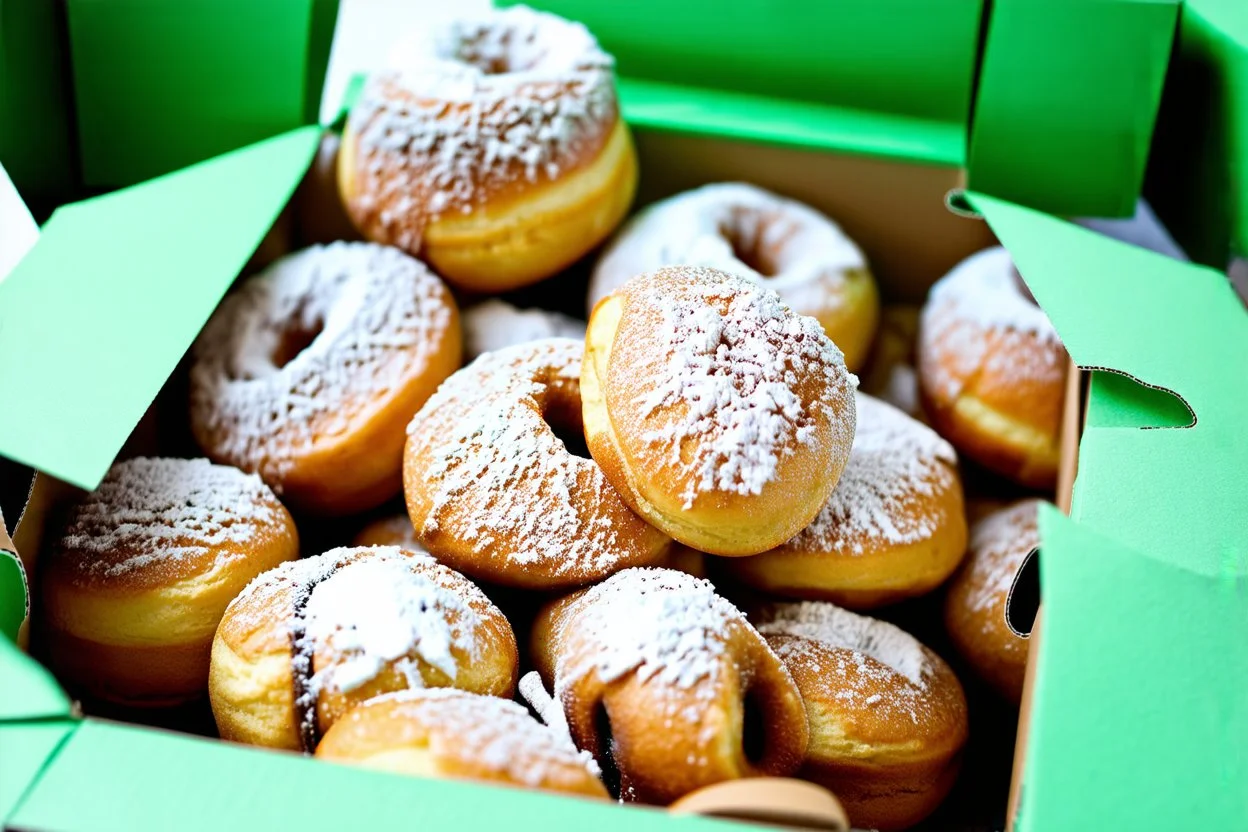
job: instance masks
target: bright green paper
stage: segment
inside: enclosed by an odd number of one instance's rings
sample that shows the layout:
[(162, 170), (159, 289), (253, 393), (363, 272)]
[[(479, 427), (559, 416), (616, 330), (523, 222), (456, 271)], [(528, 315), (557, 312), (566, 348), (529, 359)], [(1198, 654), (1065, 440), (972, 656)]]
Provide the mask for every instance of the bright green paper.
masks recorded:
[(316, 121), (338, 3), (332, 0), (66, 0), (83, 171), (86, 185), (113, 187), (133, 184)]
[(4, 680), (0, 688), (0, 724), (12, 722), (67, 718), (72, 714), (71, 702), (47, 670), (21, 650), (6, 637), (0, 635), (0, 679)]
[(28, 612), (28, 585), (24, 568), (21, 560), (15, 552), (0, 549), (0, 636), (16, 641), (20, 627)]
[(631, 124), (643, 128), (747, 139), (809, 148), (868, 154), (924, 163), (955, 166), (964, 164), (982, 5), (980, 0), (874, 0), (870, 2), (799, 0), (779, 4), (765, 0), (698, 0), (676, 3), (660, 0), (614, 3), (592, 0), (546, 0), (525, 3), (585, 24), (616, 59), (622, 108)]
[(76, 731), (9, 821), (17, 828), (103, 832), (176, 829), (182, 832), (219, 832), (223, 830), (352, 830), (356, 829), (499, 830), (634, 830), (659, 826), (693, 832), (737, 828), (701, 818), (669, 816), (654, 808), (622, 810), (615, 804), (463, 782), (390, 775), (316, 761), (287, 753), (258, 750), (211, 740), (88, 720)]
[(70, 721), (52, 721), (24, 724), (0, 724), (0, 825), (4, 824), (21, 799), (52, 758), (57, 750), (78, 723)]
[(290, 197), (308, 167), (319, 140), (319, 128), (312, 125), (145, 184), (59, 209), (44, 228), (39, 242), (0, 287), (0, 389), (23, 392), (9, 407), (0, 408), (0, 453), (89, 490), (99, 482), (132, 429)]
[(1140, 191), (1181, 0), (994, 0), (981, 64), (970, 149), (968, 182), (973, 189), (1062, 216), (1130, 216)]

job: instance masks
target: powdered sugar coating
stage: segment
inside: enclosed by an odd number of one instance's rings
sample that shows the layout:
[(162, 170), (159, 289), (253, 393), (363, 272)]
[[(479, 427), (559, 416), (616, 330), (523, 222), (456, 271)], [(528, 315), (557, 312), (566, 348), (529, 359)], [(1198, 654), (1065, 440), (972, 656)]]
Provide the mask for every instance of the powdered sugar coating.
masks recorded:
[[(791, 306), (805, 315), (840, 308), (844, 301), (840, 294), (847, 271), (867, 267), (863, 254), (832, 220), (807, 206), (745, 183), (717, 183), (694, 189), (647, 207), (630, 221), (609, 246), (595, 268), (589, 291), (589, 308), (632, 277), (664, 266), (685, 265), (713, 267), (765, 282)], [(766, 262), (766, 276), (745, 262), (738, 253), (755, 252), (755, 259)]]
[(496, 192), (550, 182), (593, 157), (604, 142), (617, 114), (611, 59), (582, 25), (519, 6), (423, 27), (396, 46), (387, 69), (371, 77), (350, 116), (348, 130), (359, 138), (356, 171), (360, 181), (350, 202), (358, 225), (377, 227), (382, 237), (414, 253), (420, 250), (425, 224), (447, 212), (469, 213)]
[(519, 344), (549, 338), (570, 338), (583, 341), (587, 324), (563, 314), (539, 309), (520, 309), (499, 299), (488, 299), (465, 311), (463, 318), (465, 344), (464, 357), (467, 362), (483, 354)]
[(715, 675), (721, 663), (729, 658), (727, 635), (732, 624), (747, 625), (741, 612), (716, 593), (711, 582), (668, 569), (636, 568), (622, 571), (592, 587), (575, 601), (575, 609), (560, 618), (553, 635), (556, 645), (571, 637), (596, 649), (575, 651), (570, 656), (561, 652), (556, 674), (556, 693), (586, 675), (594, 672), (602, 682), (609, 682), (632, 672), (639, 679), (678, 690), (689, 690)]
[(774, 478), (783, 458), (794, 454), (796, 446), (830, 440), (831, 445), (849, 444), (854, 430), (853, 411), (839, 406), (848, 399), (857, 379), (845, 369), (842, 352), (825, 336), (816, 319), (796, 315), (775, 293), (739, 276), (712, 269), (684, 267), (660, 270), (627, 285), (629, 302), (656, 318), (654, 352), (661, 359), (632, 405), (640, 413), (645, 425), (639, 457), (658, 468), (674, 472), (688, 483), (682, 496), (685, 508), (691, 508), (700, 493), (758, 494)]
[[(943, 359), (924, 361), (925, 381), (950, 400), (958, 398), (967, 379), (976, 377), (980, 372), (996, 378), (1036, 381), (1060, 386), (1066, 367), (1061, 341), (1044, 311), (1024, 295), (1008, 251), (997, 246), (969, 256), (934, 285), (922, 313), (918, 351), (921, 358), (939, 354)], [(1001, 339), (1002, 348), (989, 350), (989, 333)], [(1039, 343), (1039, 348), (1019, 343), (1017, 349), (1007, 348), (1025, 339)]]
[(808, 601), (773, 605), (767, 608), (760, 617), (763, 621), (757, 629), (764, 635), (790, 635), (812, 640), (830, 647), (849, 650), (872, 658), (904, 677), (913, 685), (923, 687), (932, 668), (924, 647), (917, 639), (894, 625), (884, 621), (853, 613), (830, 603)]
[(56, 559), (59, 566), (67, 567), (76, 581), (134, 581), (141, 576), (152, 579), (199, 567), (200, 572), (247, 557), (250, 549), (293, 525), (284, 509), (261, 479), (228, 466), (214, 465), (205, 459), (137, 458), (114, 464), (100, 485), (72, 508)]
[(557, 414), (576, 421), (569, 429), (580, 429), (579, 381), (583, 344), (569, 339), (545, 339), (485, 354), (445, 382), (410, 424), (405, 467), (409, 508), (419, 537), (436, 556), (471, 574), (507, 580), (505, 573), (523, 572), (525, 581), (553, 585), (575, 585), (602, 577), (622, 567), (653, 561), (666, 547), (666, 540), (626, 508), (595, 461), (572, 455), (544, 419)]
[[(258, 473), (278, 490), (299, 458), (339, 442), (424, 371), (453, 323), (454, 312), (444, 286), (423, 264), (395, 249), (367, 243), (336, 243), (313, 247), (282, 258), (224, 300), (194, 346), (191, 376), (192, 424), (200, 443), (216, 457)], [(309, 344), (280, 367), (275, 361), (290, 333), (316, 334)]]
[(936, 533), (938, 517), (915, 508), (922, 497), (933, 497), (957, 486), (956, 454), (952, 446), (931, 429), (878, 399), (859, 392), (856, 396), (857, 428), (848, 462), (832, 496), (812, 523), (785, 545), (793, 549), (851, 555), (920, 542)]
[(1025, 500), (986, 516), (972, 527), (969, 549), (966, 603), (970, 610), (980, 612), (999, 606), (1004, 621), (1005, 603), (1011, 586), (1028, 553), (1040, 545), (1037, 519), (1039, 500)]

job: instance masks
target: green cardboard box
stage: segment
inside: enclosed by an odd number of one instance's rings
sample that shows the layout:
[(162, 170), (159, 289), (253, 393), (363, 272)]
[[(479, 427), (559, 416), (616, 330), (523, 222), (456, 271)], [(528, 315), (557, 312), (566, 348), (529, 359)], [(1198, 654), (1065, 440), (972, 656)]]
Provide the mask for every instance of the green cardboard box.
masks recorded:
[[(1248, 711), (1239, 683), (1248, 673), (1248, 652), (1239, 636), (1248, 624), (1248, 538), (1236, 509), (1248, 504), (1248, 449), (1240, 441), (1244, 392), (1229, 356), (1248, 350), (1248, 316), (1217, 273), (1128, 247), (1033, 210), (974, 192), (966, 199), (987, 223), (946, 212), (943, 200), (962, 169), (915, 153), (858, 153), (834, 143), (796, 145), (761, 133), (778, 129), (761, 95), (739, 129), (655, 130), (635, 114), (642, 162), (653, 196), (701, 177), (730, 171), (740, 178), (815, 192), (838, 220), (895, 247), (945, 228), (958, 230), (958, 246), (927, 245), (947, 260), (998, 235), (1082, 368), (1091, 373), (1071, 521), (1052, 511), (1042, 517), (1045, 630), (1036, 658), (1017, 820), (1021, 830), (1149, 828), (1176, 816), (1203, 828), (1230, 829), (1245, 817), (1248, 773), (1242, 754)], [(219, 300), (290, 199), (316, 152), (320, 129), (306, 126), (116, 193), (63, 207), (49, 220), (38, 242), (0, 284), (0, 386), (22, 394), (0, 411), (0, 453), (42, 471), (29, 507), (15, 528), (16, 548), (34, 564), (49, 506), (63, 499), (68, 484), (91, 489), (103, 475)], [(119, 830), (385, 827), (405, 825), (542, 829), (580, 824), (615, 830), (665, 824), (682, 829), (716, 828), (712, 821), (494, 788), (369, 773), (172, 733), (79, 717), (44, 669), (0, 637), (0, 805), (6, 829)], [(941, 273), (939, 256), (913, 268), (901, 258), (883, 288), (895, 297), (916, 296)], [(0, 610), (25, 609), (25, 586), (16, 567), (0, 575)], [(870, 119), (836, 127), (862, 146), (888, 134)], [(790, 109), (786, 132), (821, 136), (833, 126)], [(896, 144), (907, 146), (913, 134), (899, 130)], [(871, 189), (883, 183), (896, 185), (884, 196)], [(334, 800), (297, 798), (332, 793)]]
[(1189, 253), (1200, 262), (1224, 269), (1233, 258), (1248, 258), (1248, 5), (1237, 0), (1188, 0), (1184, 5), (1175, 57), (1167, 79), (1162, 111), (1164, 118), (1158, 129), (1147, 185), (1150, 196), (1165, 209), (1164, 218)]

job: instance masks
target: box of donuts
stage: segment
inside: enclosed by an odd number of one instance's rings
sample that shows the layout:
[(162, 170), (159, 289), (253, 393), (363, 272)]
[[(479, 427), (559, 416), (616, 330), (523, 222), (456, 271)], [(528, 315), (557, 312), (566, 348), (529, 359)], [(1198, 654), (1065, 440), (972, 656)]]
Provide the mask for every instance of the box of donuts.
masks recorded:
[[(1248, 673), (1243, 507), (1242, 366), (1224, 359), (1248, 349), (1244, 312), (1217, 272), (1167, 258), (963, 185), (979, 15), (960, 21), (966, 60), (944, 78), (945, 119), (784, 98), (738, 65), (720, 89), (675, 68), (743, 53), (676, 36), (684, 10), (650, 32), (651, 64), (616, 38), (629, 28), (568, 3), (552, 12), (517, 6), (459, 16), (399, 38), (390, 61), (367, 77), (336, 124), (300, 128), (135, 186), (61, 208), (36, 232), (27, 220), (0, 228), (0, 252), (18, 251), (0, 286), (0, 455), (0, 551), (0, 816), (11, 830), (566, 826), (716, 828), (728, 820), (782, 828), (971, 830), (1150, 827), (1176, 810), (1205, 828), (1236, 828), (1248, 783), (1236, 760), (1248, 713), (1236, 681)], [(767, 30), (743, 16), (735, 35)]]

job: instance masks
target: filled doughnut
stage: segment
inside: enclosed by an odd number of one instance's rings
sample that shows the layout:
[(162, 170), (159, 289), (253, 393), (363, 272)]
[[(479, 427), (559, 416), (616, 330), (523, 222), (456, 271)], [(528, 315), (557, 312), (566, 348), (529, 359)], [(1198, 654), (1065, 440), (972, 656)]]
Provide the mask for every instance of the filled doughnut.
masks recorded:
[(1024, 485), (1037, 488), (1051, 488), (1056, 480), (1067, 355), (1051, 322), (1027, 292), (1005, 248), (991, 248), (978, 253), (963, 261), (933, 287), (921, 317), (918, 350), (920, 391), (925, 412), (935, 428), (969, 458)]
[(375, 546), (393, 546), (412, 551), (421, 552), (425, 550), (417, 538), (410, 519), (406, 513), (388, 516), (369, 523), (357, 533), (352, 542), (354, 547)]
[(955, 782), (968, 732), (967, 704), (959, 681), (943, 660), (904, 631), (888, 623), (852, 613), (827, 603), (803, 602), (766, 607), (756, 618), (761, 632), (791, 672), (805, 704), (811, 738), (798, 776), (826, 787), (840, 799), (854, 827), (887, 830), (903, 829), (919, 822), (938, 806)]
[(614, 87), (613, 62), (582, 25), (523, 7), (513, 7), (423, 28), (395, 51), (389, 67), (370, 78), (350, 115), (339, 156), (339, 185), (350, 216), (368, 239), (397, 246), (427, 261), (444, 278), (463, 290), (497, 293), (535, 282), (573, 263), (607, 236), (624, 217), (636, 188), (637, 166), (631, 138), (619, 114)]
[(516, 683), (518, 653), (510, 623), (474, 584), (426, 555), (393, 548), (338, 548), (322, 555), (288, 563), (259, 576), (229, 605), (213, 640), (209, 686), (212, 709), (222, 738), (232, 741), (311, 753), (328, 727), (352, 707), (384, 693), (414, 688), (449, 687), (497, 696), (511, 696)]
[(540, 614), (533, 631), (534, 664), (552, 684), (576, 745), (593, 753), (622, 800), (666, 804), (700, 787), (739, 777), (789, 774), (798, 767), (806, 746), (807, 721), (795, 685), (776, 656), (738, 610), (716, 593), (710, 583), (670, 569), (627, 569), (601, 583), (552, 604)]
[(609, 796), (598, 775), (598, 767), (589, 753), (577, 750), (568, 737), (537, 721), (520, 704), (500, 698), (445, 688), (400, 691), (374, 698), (352, 709), (328, 730), (314, 753), (321, 759), (396, 773), (428, 777), (470, 780), (605, 799)]
[(463, 315), (464, 344), (464, 361), (470, 361), (485, 353), (536, 340), (560, 337), (584, 341), (585, 323), (560, 313), (537, 309), (519, 309), (499, 299), (488, 299), (466, 310)]
[(955, 647), (976, 672), (1004, 696), (1016, 703), (1022, 700), (1029, 642), (1008, 627), (1007, 603), (1012, 585), (1028, 554), (1040, 545), (1037, 518), (1040, 501), (1029, 498), (985, 516), (974, 524), (966, 561), (949, 586), (945, 604), (945, 625)]
[(534, 588), (566, 588), (591, 583), (621, 569), (655, 562), (667, 552), (671, 540), (635, 515), (613, 489), (597, 462), (568, 448), (581, 436), (580, 368), (583, 351), (582, 343), (568, 339), (545, 339), (486, 354), (448, 379), (411, 422), (405, 454), (404, 476), (407, 505), (418, 540), (439, 560), (477, 579), (508, 586)]
[(722, 183), (703, 186), (645, 208), (620, 231), (599, 260), (590, 283), (589, 302), (591, 307), (634, 276), (666, 266), (688, 265), (713, 267), (751, 277), (774, 289), (796, 313), (815, 317), (844, 354), (846, 365), (853, 371), (862, 365), (870, 349), (879, 314), (878, 290), (861, 251), (828, 217), (803, 204), (745, 183)]
[(673, 267), (636, 277), (598, 303), (589, 322), (581, 381), (585, 432), (588, 448), (622, 498), (645, 519), (679, 541), (703, 552), (732, 556), (753, 555), (782, 544), (811, 522), (830, 495), (849, 456), (855, 426), (854, 377), (846, 371), (842, 354), (812, 318), (797, 315), (773, 292), (742, 276), (702, 267)]
[(813, 522), (784, 544), (760, 555), (723, 562), (722, 567), (751, 587), (776, 595), (832, 601), (851, 608), (864, 609), (926, 594), (952, 575), (966, 551), (967, 531), (962, 491), (954, 449), (929, 428), (883, 402), (861, 393), (857, 394), (857, 429), (848, 463), (832, 495)]
[(422, 264), (395, 249), (366, 243), (341, 243), (307, 249), (279, 261), (223, 301), (194, 346), (191, 372), (191, 428), (208, 457), (258, 474), (292, 505), (309, 512), (345, 514), (379, 505), (400, 490), (404, 427), (437, 386), (459, 366), (461, 351), (459, 315), (447, 288)]
[(43, 636), (48, 664), (65, 683), (96, 698), (130, 706), (174, 706), (205, 696), (213, 634), (231, 599), (259, 574), (298, 556), (298, 539), (292, 518), (259, 477), (200, 459), (136, 458), (114, 465), (96, 490), (87, 495), (70, 510), (64, 534), (41, 561)]

